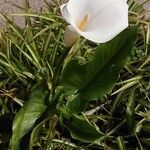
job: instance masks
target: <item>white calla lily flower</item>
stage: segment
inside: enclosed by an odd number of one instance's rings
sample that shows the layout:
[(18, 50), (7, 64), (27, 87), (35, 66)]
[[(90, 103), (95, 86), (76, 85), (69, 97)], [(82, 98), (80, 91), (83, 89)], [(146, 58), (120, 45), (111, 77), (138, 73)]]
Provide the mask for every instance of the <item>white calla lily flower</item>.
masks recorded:
[(77, 32), (76, 31), (74, 27), (70, 25), (68, 25), (66, 31), (64, 35), (64, 41), (67, 47), (70, 47), (75, 44), (77, 40), (80, 36), (81, 35)]
[[(99, 43), (104, 43), (112, 39), (127, 27), (128, 27), (128, 8), (127, 1), (125, 0), (69, 0), (68, 2), (62, 5), (61, 6), (61, 11), (62, 15), (64, 18), (72, 27), (70, 27), (69, 25), (69, 30), (72, 28), (74, 33), (75, 31), (80, 35), (81, 35), (87, 39), (94, 42)], [(69, 38), (71, 39), (70, 35), (70, 33), (68, 37)], [(75, 39), (75, 35), (74, 38)]]

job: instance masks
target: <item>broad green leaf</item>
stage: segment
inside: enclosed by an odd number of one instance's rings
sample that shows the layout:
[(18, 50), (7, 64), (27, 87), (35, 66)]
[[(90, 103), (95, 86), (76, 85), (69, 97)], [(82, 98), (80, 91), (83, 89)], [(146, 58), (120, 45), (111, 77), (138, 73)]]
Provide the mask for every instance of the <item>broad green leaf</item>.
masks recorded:
[[(137, 35), (137, 27), (130, 27), (121, 33), (116, 37), (112, 40), (106, 43), (102, 44), (99, 45), (95, 51), (95, 54), (92, 60), (85, 64), (84, 65), (79, 63), (78, 60), (71, 60), (68, 64), (64, 69), (61, 76), (60, 83), (60, 84), (64, 86), (66, 93), (73, 91), (77, 93), (77, 97), (72, 101), (69, 103), (68, 107), (71, 112), (77, 112), (82, 111), (85, 107), (86, 104), (91, 100), (98, 99), (108, 93), (112, 88), (116, 82), (118, 78), (119, 73), (121, 69), (125, 64), (127, 59), (130, 55), (131, 50), (135, 42)], [(77, 105), (76, 104), (77, 102), (80, 109), (74, 108), (76, 109), (72, 108)]]
[(61, 119), (62, 124), (67, 127), (70, 131), (73, 138), (76, 139), (86, 142), (93, 142), (98, 139), (102, 137), (103, 136), (105, 135), (97, 129), (99, 128), (95, 126), (90, 123), (85, 117), (81, 116), (74, 115), (62, 114)]
[(21, 139), (24, 135), (32, 129), (34, 125), (38, 118), (42, 115), (46, 108), (45, 101), (46, 93), (47, 93), (45, 89), (41, 88), (43, 87), (39, 85), (37, 86), (36, 86), (32, 89), (31, 94), (28, 101), (21, 109), (17, 114), (14, 120), (13, 125), (13, 132), (10, 144), (10, 149), (13, 150), (19, 150), (19, 147)]
[(43, 125), (47, 120), (46, 118), (45, 120), (38, 124), (33, 130), (31, 134), (29, 146), (29, 150), (32, 150), (34, 145), (37, 141), (39, 139), (40, 131), (41, 130)]

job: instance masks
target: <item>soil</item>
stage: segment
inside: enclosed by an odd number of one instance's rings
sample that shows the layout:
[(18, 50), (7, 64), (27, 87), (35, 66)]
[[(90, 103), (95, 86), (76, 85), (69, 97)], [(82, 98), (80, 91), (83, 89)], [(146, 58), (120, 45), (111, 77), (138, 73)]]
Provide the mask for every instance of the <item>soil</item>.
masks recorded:
[[(0, 12), (5, 13), (19, 13), (23, 12), (22, 9), (22, 8), (24, 5), (25, 0), (0, 0)], [(44, 7), (45, 6), (43, 0), (29, 0), (30, 5), (30, 9), (33, 11), (38, 11), (38, 12), (42, 10)], [(24, 18), (22, 17), (13, 17), (13, 18), (17, 24), (21, 25), (19, 26), (24, 26)], [(0, 20), (0, 26), (3, 26), (4, 24), (3, 20), (1, 18)]]

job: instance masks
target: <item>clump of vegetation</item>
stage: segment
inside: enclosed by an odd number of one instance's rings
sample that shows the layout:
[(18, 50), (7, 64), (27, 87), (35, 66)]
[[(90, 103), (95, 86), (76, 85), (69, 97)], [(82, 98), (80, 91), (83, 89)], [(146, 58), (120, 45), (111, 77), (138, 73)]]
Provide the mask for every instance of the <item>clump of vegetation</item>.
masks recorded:
[[(50, 3), (46, 1), (47, 9), (40, 13), (33, 13), (29, 11), (27, 0), (26, 3), (26, 12), (22, 14), (0, 14), (6, 23), (6, 29), (0, 29), (0, 149), (8, 149), (8, 147), (13, 150), (31, 149), (70, 149), (80, 149), (84, 150), (97, 149), (117, 149), (122, 150), (129, 149), (137, 149), (141, 150), (150, 148), (150, 65), (150, 24), (149, 20), (145, 20), (143, 6), (139, 5), (133, 0), (128, 0), (129, 8), (129, 15), (130, 27), (125, 30), (112, 40), (106, 43), (98, 45), (81, 38), (77, 42), (71, 49), (65, 47), (64, 40), (64, 35), (66, 24), (60, 14), (60, 2)], [(9, 15), (20, 15), (25, 17), (26, 21), (25, 26), (23, 29), (9, 19)], [(103, 57), (110, 61), (98, 61)], [(93, 77), (89, 80), (86, 76)], [(94, 69), (94, 75), (91, 69)], [(116, 50), (120, 46), (118, 52)]]

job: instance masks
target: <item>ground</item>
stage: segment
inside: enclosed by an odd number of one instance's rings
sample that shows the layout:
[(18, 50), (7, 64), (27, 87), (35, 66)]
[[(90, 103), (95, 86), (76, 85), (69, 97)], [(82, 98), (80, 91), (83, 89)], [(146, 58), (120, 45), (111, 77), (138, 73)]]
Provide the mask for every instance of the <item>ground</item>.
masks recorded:
[[(0, 12), (9, 13), (16, 12), (20, 12), (22, 11), (18, 8), (17, 7), (16, 5), (21, 6), (19, 7), (23, 6), (24, 0), (0, 0)], [(39, 11), (44, 7), (44, 3), (43, 0), (29, 0), (31, 9), (33, 10), (31, 11)], [(16, 17), (14, 18), (17, 23), (22, 26), (24, 25), (24, 19), (21, 17)], [(2, 20), (0, 18), (0, 26), (4, 25), (3, 24)]]

